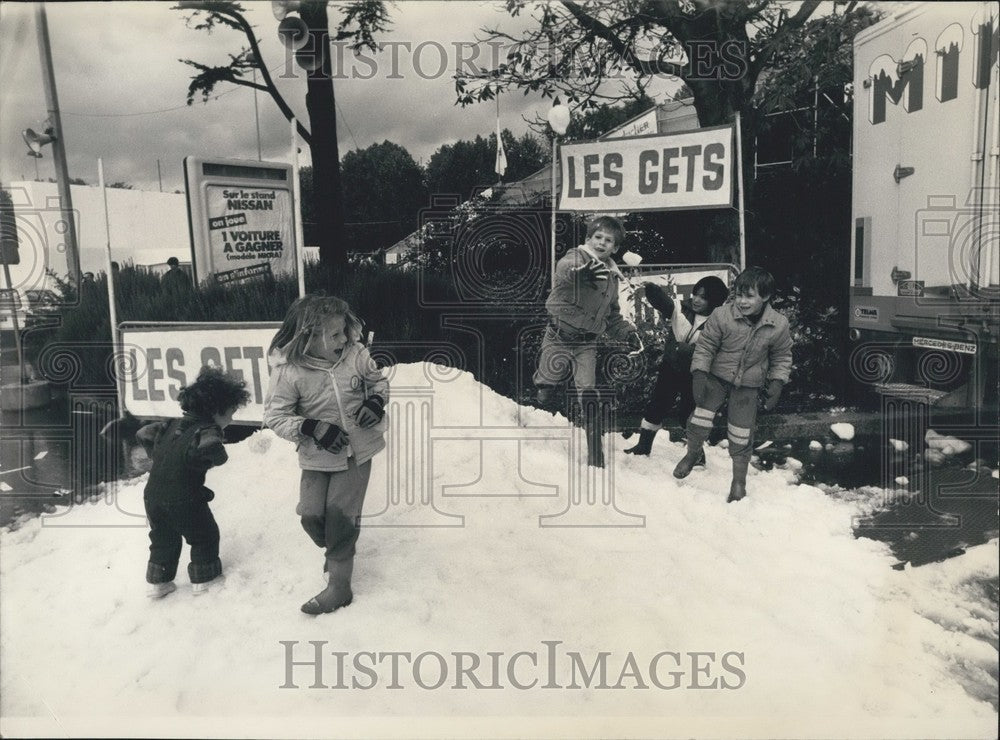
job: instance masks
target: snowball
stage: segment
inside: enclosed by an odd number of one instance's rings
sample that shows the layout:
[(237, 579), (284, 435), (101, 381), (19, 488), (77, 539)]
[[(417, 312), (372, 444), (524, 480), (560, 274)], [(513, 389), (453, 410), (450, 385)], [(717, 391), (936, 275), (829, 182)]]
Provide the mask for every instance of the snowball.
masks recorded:
[(818, 451), (823, 449), (823, 444), (816, 440), (811, 440), (809, 444), (809, 449), (814, 451)]
[(895, 483), (900, 486), (906, 486), (910, 483), (906, 476), (899, 476), (895, 478)]
[(852, 424), (844, 422), (831, 424), (830, 427), (831, 431), (840, 439), (846, 441), (851, 441), (854, 437), (855, 431)]
[(258, 433), (253, 435), (247, 442), (247, 446), (251, 452), (257, 455), (265, 455), (271, 447), (271, 438)]
[(942, 451), (934, 449), (928, 449), (925, 453), (924, 457), (927, 462), (935, 466), (944, 464), (946, 460), (946, 456)]
[(895, 439), (891, 439), (890, 437), (889, 441), (895, 452), (905, 452), (909, 449), (909, 445), (906, 441)]
[(622, 259), (624, 263), (628, 266), (633, 267), (637, 266), (641, 263), (643, 258), (639, 255), (631, 251), (627, 251), (622, 255)]

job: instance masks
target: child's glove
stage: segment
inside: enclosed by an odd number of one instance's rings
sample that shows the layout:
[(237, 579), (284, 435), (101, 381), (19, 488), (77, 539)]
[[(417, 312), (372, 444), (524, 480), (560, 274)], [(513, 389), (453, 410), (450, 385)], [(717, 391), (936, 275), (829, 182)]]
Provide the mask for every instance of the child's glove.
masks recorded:
[(334, 454), (340, 453), (348, 442), (348, 435), (338, 425), (313, 419), (306, 419), (302, 424), (300, 430), (302, 434), (315, 440), (319, 447)]
[(384, 401), (380, 396), (374, 395), (364, 401), (361, 406), (355, 417), (359, 425), (363, 428), (368, 428), (376, 424), (381, 421), (384, 415)]
[(692, 394), (696, 402), (700, 402), (707, 387), (708, 383), (708, 373), (702, 370), (694, 370), (692, 373)]
[(771, 379), (766, 387), (764, 404), (763, 407), (765, 411), (770, 412), (775, 408), (779, 400), (784, 385), (782, 381), (775, 379)]
[(101, 429), (99, 435), (106, 439), (112, 440), (117, 436), (118, 439), (132, 445), (136, 444), (136, 433), (144, 424), (140, 421), (127, 410), (124, 410), (122, 416), (108, 423)]
[(645, 293), (647, 301), (667, 319), (671, 317), (674, 307), (673, 302), (669, 293), (663, 286), (656, 283), (647, 282), (643, 284), (645, 288)]
[(597, 287), (600, 282), (607, 279), (610, 275), (610, 269), (603, 263), (595, 258), (591, 258), (589, 261), (578, 267), (574, 268), (579, 278), (593, 287)]

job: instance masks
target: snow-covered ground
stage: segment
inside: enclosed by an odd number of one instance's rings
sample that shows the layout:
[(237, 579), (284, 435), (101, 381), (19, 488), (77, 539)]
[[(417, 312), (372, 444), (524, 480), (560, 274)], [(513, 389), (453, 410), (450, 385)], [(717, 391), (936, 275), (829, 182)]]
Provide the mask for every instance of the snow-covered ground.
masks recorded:
[(517, 406), (461, 374), (418, 364), (393, 369), (395, 442), (374, 466), (355, 572), (355, 602), (345, 610), (315, 618), (299, 613), (299, 605), (322, 588), (321, 553), (301, 530), (294, 511), (299, 473), (293, 447), (265, 431), (229, 448), (230, 462), (209, 474), (227, 578), (220, 589), (195, 598), (181, 566), (177, 592), (153, 603), (144, 596), (147, 541), (140, 479), (111, 489), (105, 499), (23, 522), (17, 530), (0, 534), (0, 730), (2, 734), (174, 736), (456, 736), (995, 737), (997, 716), (997, 613), (984, 585), (998, 582), (997, 540), (939, 564), (897, 571), (887, 545), (852, 536), (852, 520), (865, 506), (796, 483), (791, 470), (752, 471), (747, 500), (726, 505), (730, 467), (725, 449), (708, 449), (708, 469), (678, 483), (669, 474), (683, 450), (659, 435), (651, 459), (631, 459), (614, 440), (613, 486), (592, 504), (571, 501), (569, 456), (576, 454), (560, 418)]

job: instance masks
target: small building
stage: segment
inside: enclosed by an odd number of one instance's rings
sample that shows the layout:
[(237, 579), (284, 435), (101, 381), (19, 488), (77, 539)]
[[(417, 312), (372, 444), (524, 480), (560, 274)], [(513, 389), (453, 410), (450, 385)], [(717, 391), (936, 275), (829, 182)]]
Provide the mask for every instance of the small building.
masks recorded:
[[(190, 266), (191, 252), (186, 201), (184, 194), (114, 188), (107, 188), (107, 219), (102, 191), (98, 186), (70, 185), (81, 271), (97, 273), (107, 268), (107, 246), (110, 240), (111, 259), (122, 265), (129, 263), (145, 267), (164, 265), (171, 256)], [(61, 277), (69, 273), (64, 244), (65, 225), (62, 220), (57, 184), (48, 182), (18, 181), (4, 186), (11, 196), (18, 239), (19, 264), (10, 266), (14, 287), (23, 290), (47, 288), (46, 270), (51, 270)]]

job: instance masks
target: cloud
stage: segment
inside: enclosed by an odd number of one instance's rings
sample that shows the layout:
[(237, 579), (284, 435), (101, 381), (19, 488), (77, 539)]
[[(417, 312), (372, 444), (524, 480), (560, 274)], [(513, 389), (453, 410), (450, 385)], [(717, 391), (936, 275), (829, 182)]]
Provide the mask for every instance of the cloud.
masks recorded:
[[(124, 180), (144, 189), (156, 189), (158, 160), (165, 190), (183, 188), (182, 161), (185, 155), (245, 159), (258, 157), (253, 90), (221, 83), (208, 103), (184, 104), (192, 70), (178, 59), (191, 59), (207, 64), (223, 63), (247, 43), (239, 31), (221, 27), (210, 34), (187, 27), (185, 20), (191, 13), (172, 9), (172, 3), (127, 1), (104, 3), (46, 3), (52, 49), (70, 175), (97, 183), (97, 157), (103, 158), (107, 181)], [(492, 102), (457, 108), (452, 74), (460, 54), (468, 57), (484, 26), (500, 25), (515, 31), (532, 21), (528, 18), (511, 19), (500, 2), (402, 2), (390, 6), (392, 30), (377, 37), (386, 46), (367, 63), (345, 53), (346, 79), (335, 79), (340, 154), (388, 139), (403, 146), (424, 163), (439, 146), (495, 131), (496, 106)], [(40, 72), (34, 4), (0, 3), (0, 151), (0, 179), (7, 181), (34, 177), (35, 162), (26, 157), (20, 131), (27, 127), (43, 130), (48, 111)], [(246, 16), (260, 39), (262, 60), (290, 106), (308, 127), (304, 73), (289, 58), (278, 38), (269, 2), (246, 3)], [(261, 147), (265, 159), (288, 161), (290, 126), (268, 95), (256, 95)], [(519, 136), (528, 129), (523, 119), (548, 108), (549, 101), (515, 92), (500, 96), (501, 124)], [(41, 178), (55, 176), (49, 149), (38, 163)], [(332, 27), (339, 20), (335, 5), (329, 6)], [(447, 65), (444, 74), (436, 74), (443, 53)], [(303, 146), (302, 163), (309, 163), (308, 147)]]

